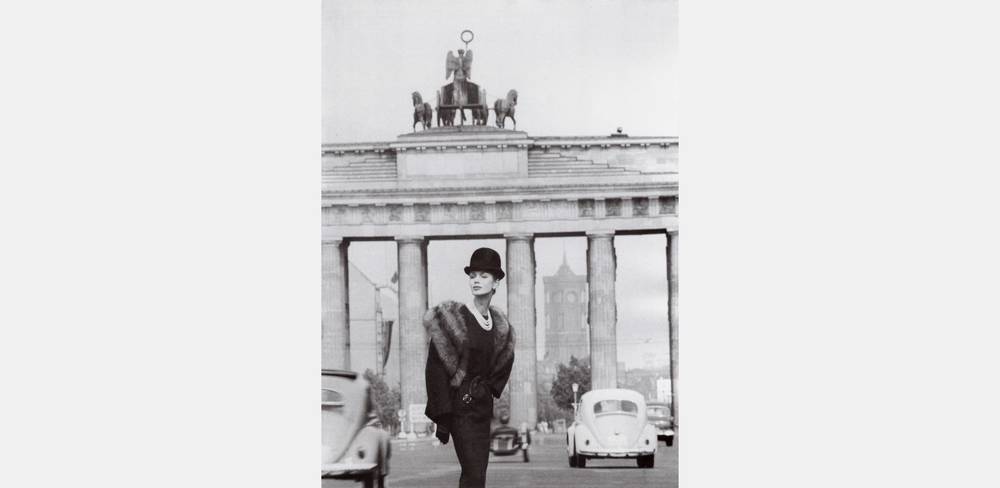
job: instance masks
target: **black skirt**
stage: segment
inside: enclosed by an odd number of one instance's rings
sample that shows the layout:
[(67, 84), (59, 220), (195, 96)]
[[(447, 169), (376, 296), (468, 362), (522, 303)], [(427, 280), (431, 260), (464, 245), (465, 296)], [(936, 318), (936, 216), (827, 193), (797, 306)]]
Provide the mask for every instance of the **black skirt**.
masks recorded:
[(473, 399), (469, 404), (463, 401), (464, 394), (468, 392), (473, 380), (466, 380), (454, 395), (453, 414), (451, 418), (450, 432), (452, 436), (456, 453), (462, 469), (459, 488), (485, 488), (486, 471), (489, 459), (490, 431), (493, 409), (493, 399), (485, 382), (473, 390)]

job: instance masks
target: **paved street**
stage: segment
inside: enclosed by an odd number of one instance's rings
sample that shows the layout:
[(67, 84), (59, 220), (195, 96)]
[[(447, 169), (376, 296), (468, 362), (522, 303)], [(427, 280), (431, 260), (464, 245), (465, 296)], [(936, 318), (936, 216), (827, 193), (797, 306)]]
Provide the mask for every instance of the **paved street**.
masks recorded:
[[(587, 469), (570, 468), (567, 461), (564, 435), (550, 434), (536, 437), (536, 444), (530, 448), (530, 463), (524, 463), (520, 455), (492, 458), (487, 473), (487, 486), (495, 488), (504, 487), (570, 487), (574, 488), (597, 487), (677, 487), (678, 446), (666, 447), (661, 441), (656, 453), (655, 469), (638, 469), (635, 460), (588, 460)], [(449, 488), (457, 486), (460, 470), (452, 444), (434, 447), (427, 439), (413, 442), (394, 442), (390, 474), (387, 485), (394, 488)], [(323, 480), (322, 488), (361, 487), (357, 483), (339, 480)]]

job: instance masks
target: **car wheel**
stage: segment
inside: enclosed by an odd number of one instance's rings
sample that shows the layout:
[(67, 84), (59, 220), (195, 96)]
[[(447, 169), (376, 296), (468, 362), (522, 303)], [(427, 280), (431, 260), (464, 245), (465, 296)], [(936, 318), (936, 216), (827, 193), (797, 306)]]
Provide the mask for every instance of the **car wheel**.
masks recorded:
[(665, 441), (667, 446), (672, 446), (674, 442), (674, 436), (668, 436)]
[(375, 488), (375, 482), (376, 474), (373, 472), (366, 474), (362, 480), (364, 488)]
[(529, 454), (527, 449), (524, 449), (523, 452), (523, 459), (525, 463), (529, 462)]
[(385, 488), (386, 486), (385, 482), (387, 477), (383, 475), (378, 477), (377, 486), (379, 488)]
[(655, 455), (650, 455), (646, 456), (639, 456), (637, 459), (637, 466), (640, 468), (653, 468), (655, 461)]
[(585, 468), (586, 466), (586, 458), (583, 456), (578, 454), (577, 465), (578, 468)]
[(576, 466), (575, 457), (574, 455), (570, 455), (569, 457), (568, 455), (568, 463), (570, 467), (575, 468)]

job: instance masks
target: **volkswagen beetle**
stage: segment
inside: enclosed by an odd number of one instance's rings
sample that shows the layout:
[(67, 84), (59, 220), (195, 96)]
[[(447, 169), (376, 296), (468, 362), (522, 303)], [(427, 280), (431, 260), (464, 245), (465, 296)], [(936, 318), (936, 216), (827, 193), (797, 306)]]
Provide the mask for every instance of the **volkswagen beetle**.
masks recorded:
[(658, 440), (664, 440), (667, 446), (673, 446), (674, 434), (669, 404), (665, 402), (652, 401), (647, 404), (647, 421), (658, 429)]
[(363, 482), (365, 488), (384, 487), (385, 479), (389, 472), (390, 445), (388, 433), (380, 428), (375, 415), (368, 382), (353, 371), (323, 370), (321, 387), (322, 429), (321, 478), (352, 479)]
[(653, 468), (658, 443), (656, 427), (647, 423), (646, 404), (642, 395), (635, 391), (624, 389), (600, 389), (587, 392), (581, 396), (575, 420), (567, 430), (567, 449), (570, 467), (585, 468), (587, 459), (600, 458), (635, 458), (639, 468)]

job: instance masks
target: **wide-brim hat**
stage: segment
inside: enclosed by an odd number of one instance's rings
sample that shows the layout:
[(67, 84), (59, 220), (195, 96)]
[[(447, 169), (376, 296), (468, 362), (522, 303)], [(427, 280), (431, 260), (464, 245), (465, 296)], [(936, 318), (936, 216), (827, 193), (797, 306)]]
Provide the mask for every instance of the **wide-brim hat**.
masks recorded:
[(497, 280), (504, 278), (505, 274), (501, 267), (500, 255), (492, 249), (483, 247), (475, 250), (470, 259), (469, 265), (464, 268), (466, 275), (472, 271), (486, 271), (492, 273)]

